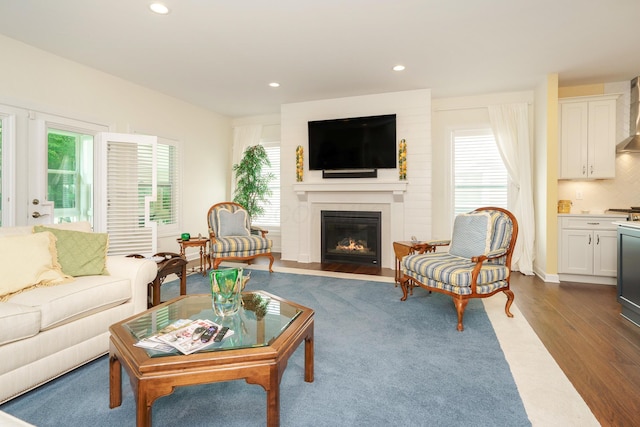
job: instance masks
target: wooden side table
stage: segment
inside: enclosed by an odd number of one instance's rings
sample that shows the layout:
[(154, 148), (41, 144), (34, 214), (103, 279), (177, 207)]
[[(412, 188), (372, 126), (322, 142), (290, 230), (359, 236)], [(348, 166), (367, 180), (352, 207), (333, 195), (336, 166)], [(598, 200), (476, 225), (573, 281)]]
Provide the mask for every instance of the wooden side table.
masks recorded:
[[(154, 281), (148, 284), (148, 302), (147, 307), (149, 308), (158, 305), (162, 302), (160, 297), (161, 293), (160, 288), (167, 276), (173, 273), (177, 275), (180, 280), (180, 295), (186, 295), (186, 280), (187, 276), (186, 271), (187, 262), (185, 258), (178, 254), (170, 252), (160, 252), (151, 257), (157, 264), (158, 271)], [(137, 254), (132, 254), (127, 257), (144, 258), (144, 256)]]
[[(396, 288), (400, 283), (402, 279), (401, 262), (402, 258), (417, 251), (421, 251), (422, 253), (435, 252), (437, 246), (445, 246), (449, 244), (448, 240), (444, 241), (432, 241), (428, 242), (410, 241), (397, 241), (393, 242), (393, 246), (396, 259), (395, 279), (396, 285), (395, 283)], [(412, 295), (413, 286), (410, 282), (409, 289)]]
[[(180, 255), (186, 259), (185, 252), (186, 248), (193, 247), (199, 247), (200, 264), (199, 271), (202, 272), (203, 276), (206, 276), (206, 272), (209, 267), (210, 269), (210, 262), (208, 258), (208, 254), (206, 252), (206, 246), (209, 239), (205, 237), (199, 237), (195, 238), (191, 238), (188, 240), (183, 240), (180, 238), (176, 239), (180, 247)], [(195, 272), (195, 266), (193, 270)]]

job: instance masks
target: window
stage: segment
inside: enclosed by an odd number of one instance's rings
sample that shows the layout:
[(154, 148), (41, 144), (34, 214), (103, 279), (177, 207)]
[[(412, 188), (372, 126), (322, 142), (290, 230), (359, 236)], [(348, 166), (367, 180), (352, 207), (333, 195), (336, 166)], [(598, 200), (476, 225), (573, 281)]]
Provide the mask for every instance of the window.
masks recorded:
[[(157, 222), (159, 235), (172, 235), (178, 233), (178, 228), (181, 192), (179, 187), (181, 172), (181, 165), (179, 151), (177, 142), (158, 137), (156, 152), (156, 196), (150, 204), (150, 220)], [(143, 206), (145, 198), (152, 196), (152, 187), (151, 183), (152, 175), (148, 175), (141, 180), (138, 191), (140, 202)], [(151, 164), (153, 152), (144, 146), (139, 146), (136, 159), (143, 164)]]
[(270, 181), (269, 188), (272, 193), (267, 202), (263, 205), (264, 213), (253, 220), (253, 224), (265, 227), (280, 227), (280, 142), (266, 142), (261, 144), (263, 145), (272, 166), (263, 168), (263, 174), (273, 173), (274, 179)]
[(2, 156), (4, 143), (3, 136), (3, 121), (0, 115), (0, 226), (4, 225), (3, 224), (2, 206), (3, 200), (3, 189), (2, 182), (4, 181), (3, 176), (3, 154)]
[(14, 156), (16, 143), (15, 138), (16, 111), (6, 106), (0, 105), (0, 226), (5, 226), (14, 225), (15, 215), (15, 170), (15, 158)]
[(84, 221), (92, 221), (93, 199), (92, 193), (93, 187), (93, 136), (76, 132), (47, 128), (48, 155), (47, 172), (47, 200), (54, 202), (54, 223)]
[(507, 207), (507, 201), (508, 175), (500, 155), (492, 131), (487, 130), (453, 131), (453, 195), (454, 216), (471, 211), (484, 206)]
[(160, 234), (177, 234), (179, 226), (180, 196), (181, 196), (180, 185), (181, 168), (180, 153), (176, 142), (158, 137), (157, 154), (157, 200), (151, 204), (151, 213), (150, 218), (158, 223), (158, 229)]

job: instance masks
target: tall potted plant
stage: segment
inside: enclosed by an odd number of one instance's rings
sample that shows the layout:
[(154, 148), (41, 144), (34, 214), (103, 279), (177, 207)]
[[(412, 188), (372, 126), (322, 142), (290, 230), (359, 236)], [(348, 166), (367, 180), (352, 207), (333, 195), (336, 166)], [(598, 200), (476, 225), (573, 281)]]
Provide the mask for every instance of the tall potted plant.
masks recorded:
[(268, 186), (269, 182), (275, 177), (272, 173), (263, 173), (262, 171), (265, 166), (271, 166), (267, 153), (262, 145), (249, 146), (245, 151), (241, 160), (238, 164), (233, 165), (233, 170), (236, 175), (236, 187), (233, 201), (245, 207), (251, 219), (252, 219), (264, 213), (264, 209), (261, 204), (268, 202), (267, 196), (271, 196), (272, 193)]

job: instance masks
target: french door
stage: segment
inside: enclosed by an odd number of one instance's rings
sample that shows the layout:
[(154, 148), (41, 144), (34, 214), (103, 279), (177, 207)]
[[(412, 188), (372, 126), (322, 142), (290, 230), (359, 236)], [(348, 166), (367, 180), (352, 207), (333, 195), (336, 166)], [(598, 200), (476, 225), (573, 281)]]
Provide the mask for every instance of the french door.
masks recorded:
[(150, 255), (157, 251), (157, 226), (150, 218), (151, 202), (156, 200), (156, 160), (157, 138), (145, 135), (109, 133), (107, 126), (38, 113), (31, 113), (29, 118), (28, 189), (27, 223), (31, 225), (84, 221), (90, 222), (96, 232), (109, 232), (109, 254), (125, 254), (135, 253)]

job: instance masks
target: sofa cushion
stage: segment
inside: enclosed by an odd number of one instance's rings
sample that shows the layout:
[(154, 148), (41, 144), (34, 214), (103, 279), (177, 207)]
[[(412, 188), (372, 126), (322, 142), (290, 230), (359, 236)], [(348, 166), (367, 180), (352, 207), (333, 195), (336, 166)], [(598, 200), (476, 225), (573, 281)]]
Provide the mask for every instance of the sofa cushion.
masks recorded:
[(0, 237), (0, 279), (0, 301), (8, 299), (14, 294), (36, 286), (47, 286), (60, 284), (71, 278), (63, 273), (57, 260), (57, 253), (55, 245), (55, 237), (49, 232), (42, 233)]
[(123, 303), (130, 299), (132, 290), (129, 279), (110, 276), (84, 276), (77, 278), (72, 282), (59, 286), (33, 289), (28, 292), (24, 292), (15, 296), (11, 299), (12, 303), (28, 305), (40, 309), (41, 313), (41, 330), (53, 327)]
[(106, 265), (106, 260), (108, 244), (108, 235), (105, 233), (98, 233), (77, 231), (54, 228), (42, 226), (34, 226), (34, 233), (48, 231), (56, 236), (56, 244), (58, 259), (64, 273), (74, 277), (92, 275), (98, 275), (107, 274)]
[(0, 345), (26, 338), (36, 335), (40, 331), (41, 319), (40, 309), (34, 307), (6, 302), (0, 302)]

